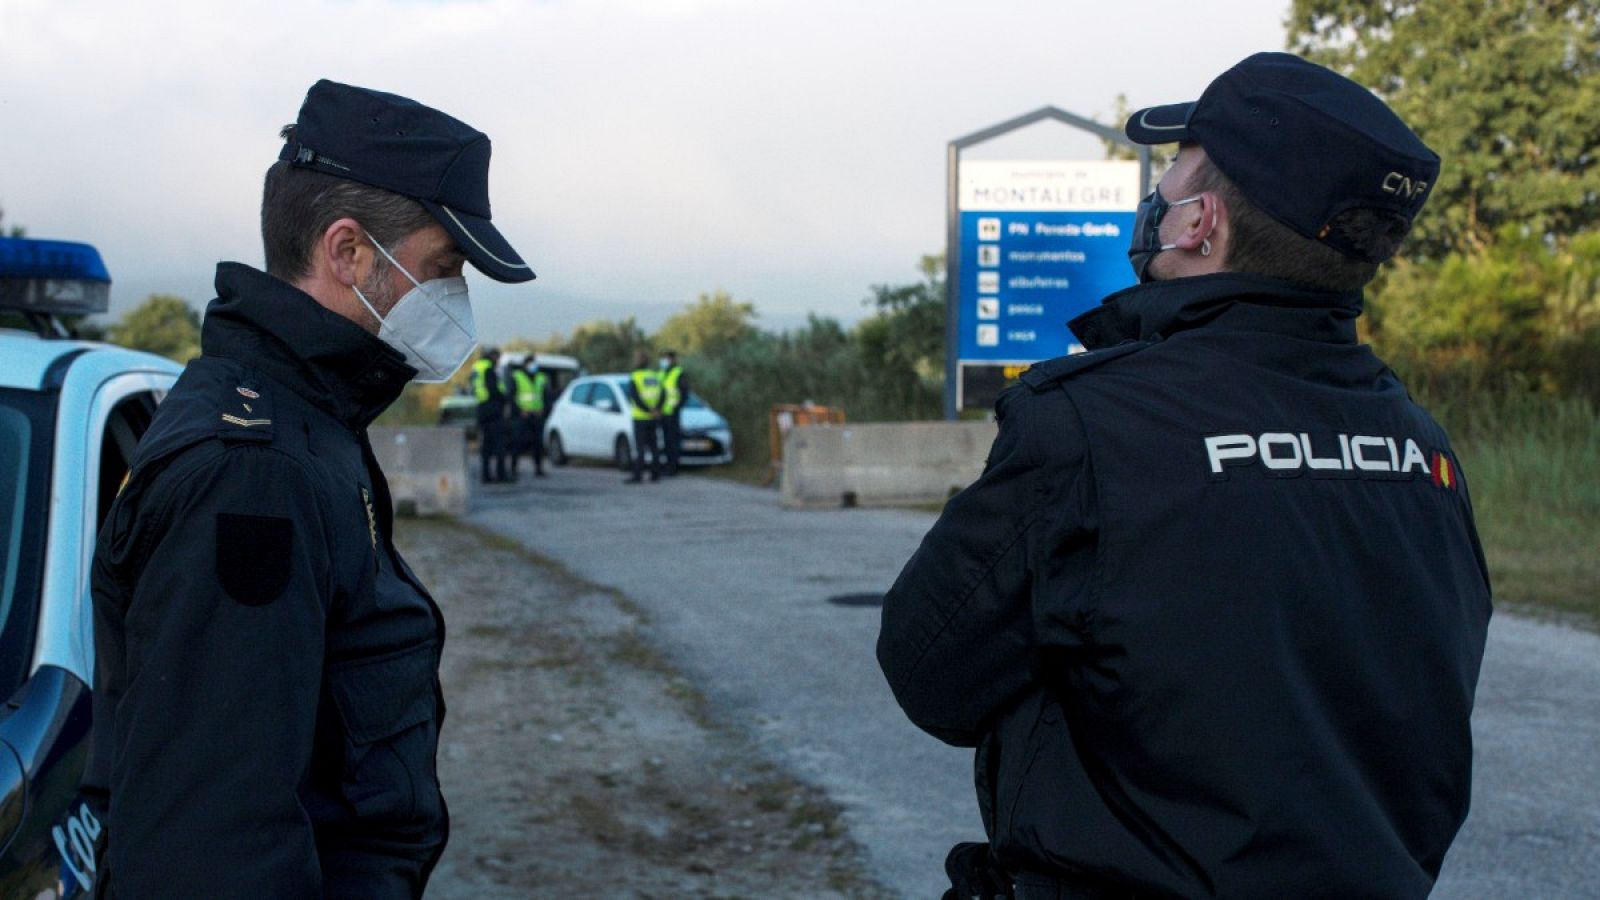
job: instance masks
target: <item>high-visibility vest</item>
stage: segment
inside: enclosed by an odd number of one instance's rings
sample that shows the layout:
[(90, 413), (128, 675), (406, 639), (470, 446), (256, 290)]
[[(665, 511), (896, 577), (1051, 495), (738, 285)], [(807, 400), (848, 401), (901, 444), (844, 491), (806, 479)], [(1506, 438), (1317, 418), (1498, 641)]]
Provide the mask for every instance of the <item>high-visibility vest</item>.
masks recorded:
[(550, 378), (548, 374), (542, 371), (536, 371), (532, 376), (534, 400), (533, 412), (540, 413), (545, 412), (546, 397), (549, 391)]
[(515, 404), (520, 411), (542, 414), (545, 408), (545, 396), (549, 382), (549, 376), (541, 370), (532, 375), (520, 369), (512, 369), (512, 375), (515, 385)]
[(659, 371), (651, 369), (639, 369), (632, 372), (631, 379), (637, 399), (632, 408), (632, 417), (637, 420), (647, 420), (653, 418), (656, 411), (660, 408), (663, 392), (662, 380)]
[(539, 412), (541, 405), (538, 401), (533, 378), (519, 368), (512, 369), (511, 373), (514, 384), (514, 397), (517, 410), (524, 412)]
[(663, 385), (665, 392), (665, 400), (662, 407), (662, 412), (666, 415), (672, 415), (677, 412), (682, 403), (683, 398), (679, 389), (679, 380), (682, 374), (682, 366), (674, 365), (663, 373)]
[(479, 404), (488, 402), (491, 398), (491, 391), (489, 379), (493, 377), (493, 362), (488, 359), (479, 359), (474, 363), (471, 380), (474, 397)]

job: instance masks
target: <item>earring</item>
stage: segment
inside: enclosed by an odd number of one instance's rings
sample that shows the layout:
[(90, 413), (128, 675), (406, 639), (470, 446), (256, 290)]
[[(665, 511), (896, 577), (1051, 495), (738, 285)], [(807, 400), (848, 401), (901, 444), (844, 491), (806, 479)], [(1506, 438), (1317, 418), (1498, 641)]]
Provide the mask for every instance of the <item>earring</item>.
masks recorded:
[(1209, 257), (1212, 248), (1208, 239), (1203, 239), (1200, 250), (1202, 257)]

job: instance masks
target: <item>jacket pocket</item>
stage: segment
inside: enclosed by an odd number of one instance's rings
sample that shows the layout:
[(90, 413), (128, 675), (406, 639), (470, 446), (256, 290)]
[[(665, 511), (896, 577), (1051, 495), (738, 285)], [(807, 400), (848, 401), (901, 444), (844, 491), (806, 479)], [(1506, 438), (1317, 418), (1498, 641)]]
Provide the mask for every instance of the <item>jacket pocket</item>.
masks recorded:
[(434, 646), (429, 643), (390, 654), (336, 664), (330, 672), (330, 689), (345, 731), (345, 760), (341, 785), (341, 794), (358, 818), (403, 821), (430, 818), (440, 810), (433, 758), (436, 743)]

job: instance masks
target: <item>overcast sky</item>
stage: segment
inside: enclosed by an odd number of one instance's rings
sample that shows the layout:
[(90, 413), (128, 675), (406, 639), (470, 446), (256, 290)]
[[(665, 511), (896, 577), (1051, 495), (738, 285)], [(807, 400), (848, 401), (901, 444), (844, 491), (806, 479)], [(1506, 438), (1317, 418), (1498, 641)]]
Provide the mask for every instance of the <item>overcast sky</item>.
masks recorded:
[[(88, 241), (100, 248), (113, 275), (113, 315), (155, 292), (177, 293), (198, 307), (209, 301), (215, 261), (261, 262), (257, 217), (261, 178), (310, 85), (321, 76), (398, 93), (444, 110), (490, 135), (494, 149), (490, 187), (495, 222), (540, 275), (530, 285), (502, 286), (468, 270), (483, 339), (545, 336), (587, 320), (635, 315), (649, 329), (705, 291), (721, 288), (755, 304), (765, 328), (793, 327), (811, 312), (851, 322), (863, 315), (869, 284), (913, 282), (919, 255), (944, 249), (945, 149), (950, 140), (1048, 104), (1109, 122), (1119, 92), (1135, 106), (1194, 99), (1213, 76), (1253, 51), (1282, 49), (1288, 0), (1081, 2), (1063, 0), (214, 0), (0, 0), (0, 209), (32, 236)], [(1099, 145), (1060, 126), (1046, 125), (978, 149), (974, 158), (1099, 157)]]

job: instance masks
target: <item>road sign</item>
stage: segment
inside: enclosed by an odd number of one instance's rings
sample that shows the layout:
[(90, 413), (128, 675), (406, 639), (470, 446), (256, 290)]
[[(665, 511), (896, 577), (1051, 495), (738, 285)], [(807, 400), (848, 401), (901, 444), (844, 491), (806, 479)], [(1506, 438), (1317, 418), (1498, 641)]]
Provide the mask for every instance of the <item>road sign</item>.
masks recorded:
[[(1065, 322), (1135, 281), (1125, 256), (1137, 205), (1150, 183), (1150, 148), (1135, 144), (1119, 130), (1053, 107), (1045, 107), (951, 141), (947, 153), (947, 264), (945, 418), (954, 419), (962, 407), (989, 406), (1000, 389), (1029, 364), (1076, 350)], [(1043, 121), (1055, 121), (1129, 148), (1138, 161), (962, 160), (963, 150)]]
[(1062, 355), (1077, 349), (1064, 323), (1097, 304), (1106, 295), (1134, 283), (1126, 255), (1140, 186), (1139, 163), (1131, 161), (979, 161), (960, 163), (959, 362), (1026, 363)]

